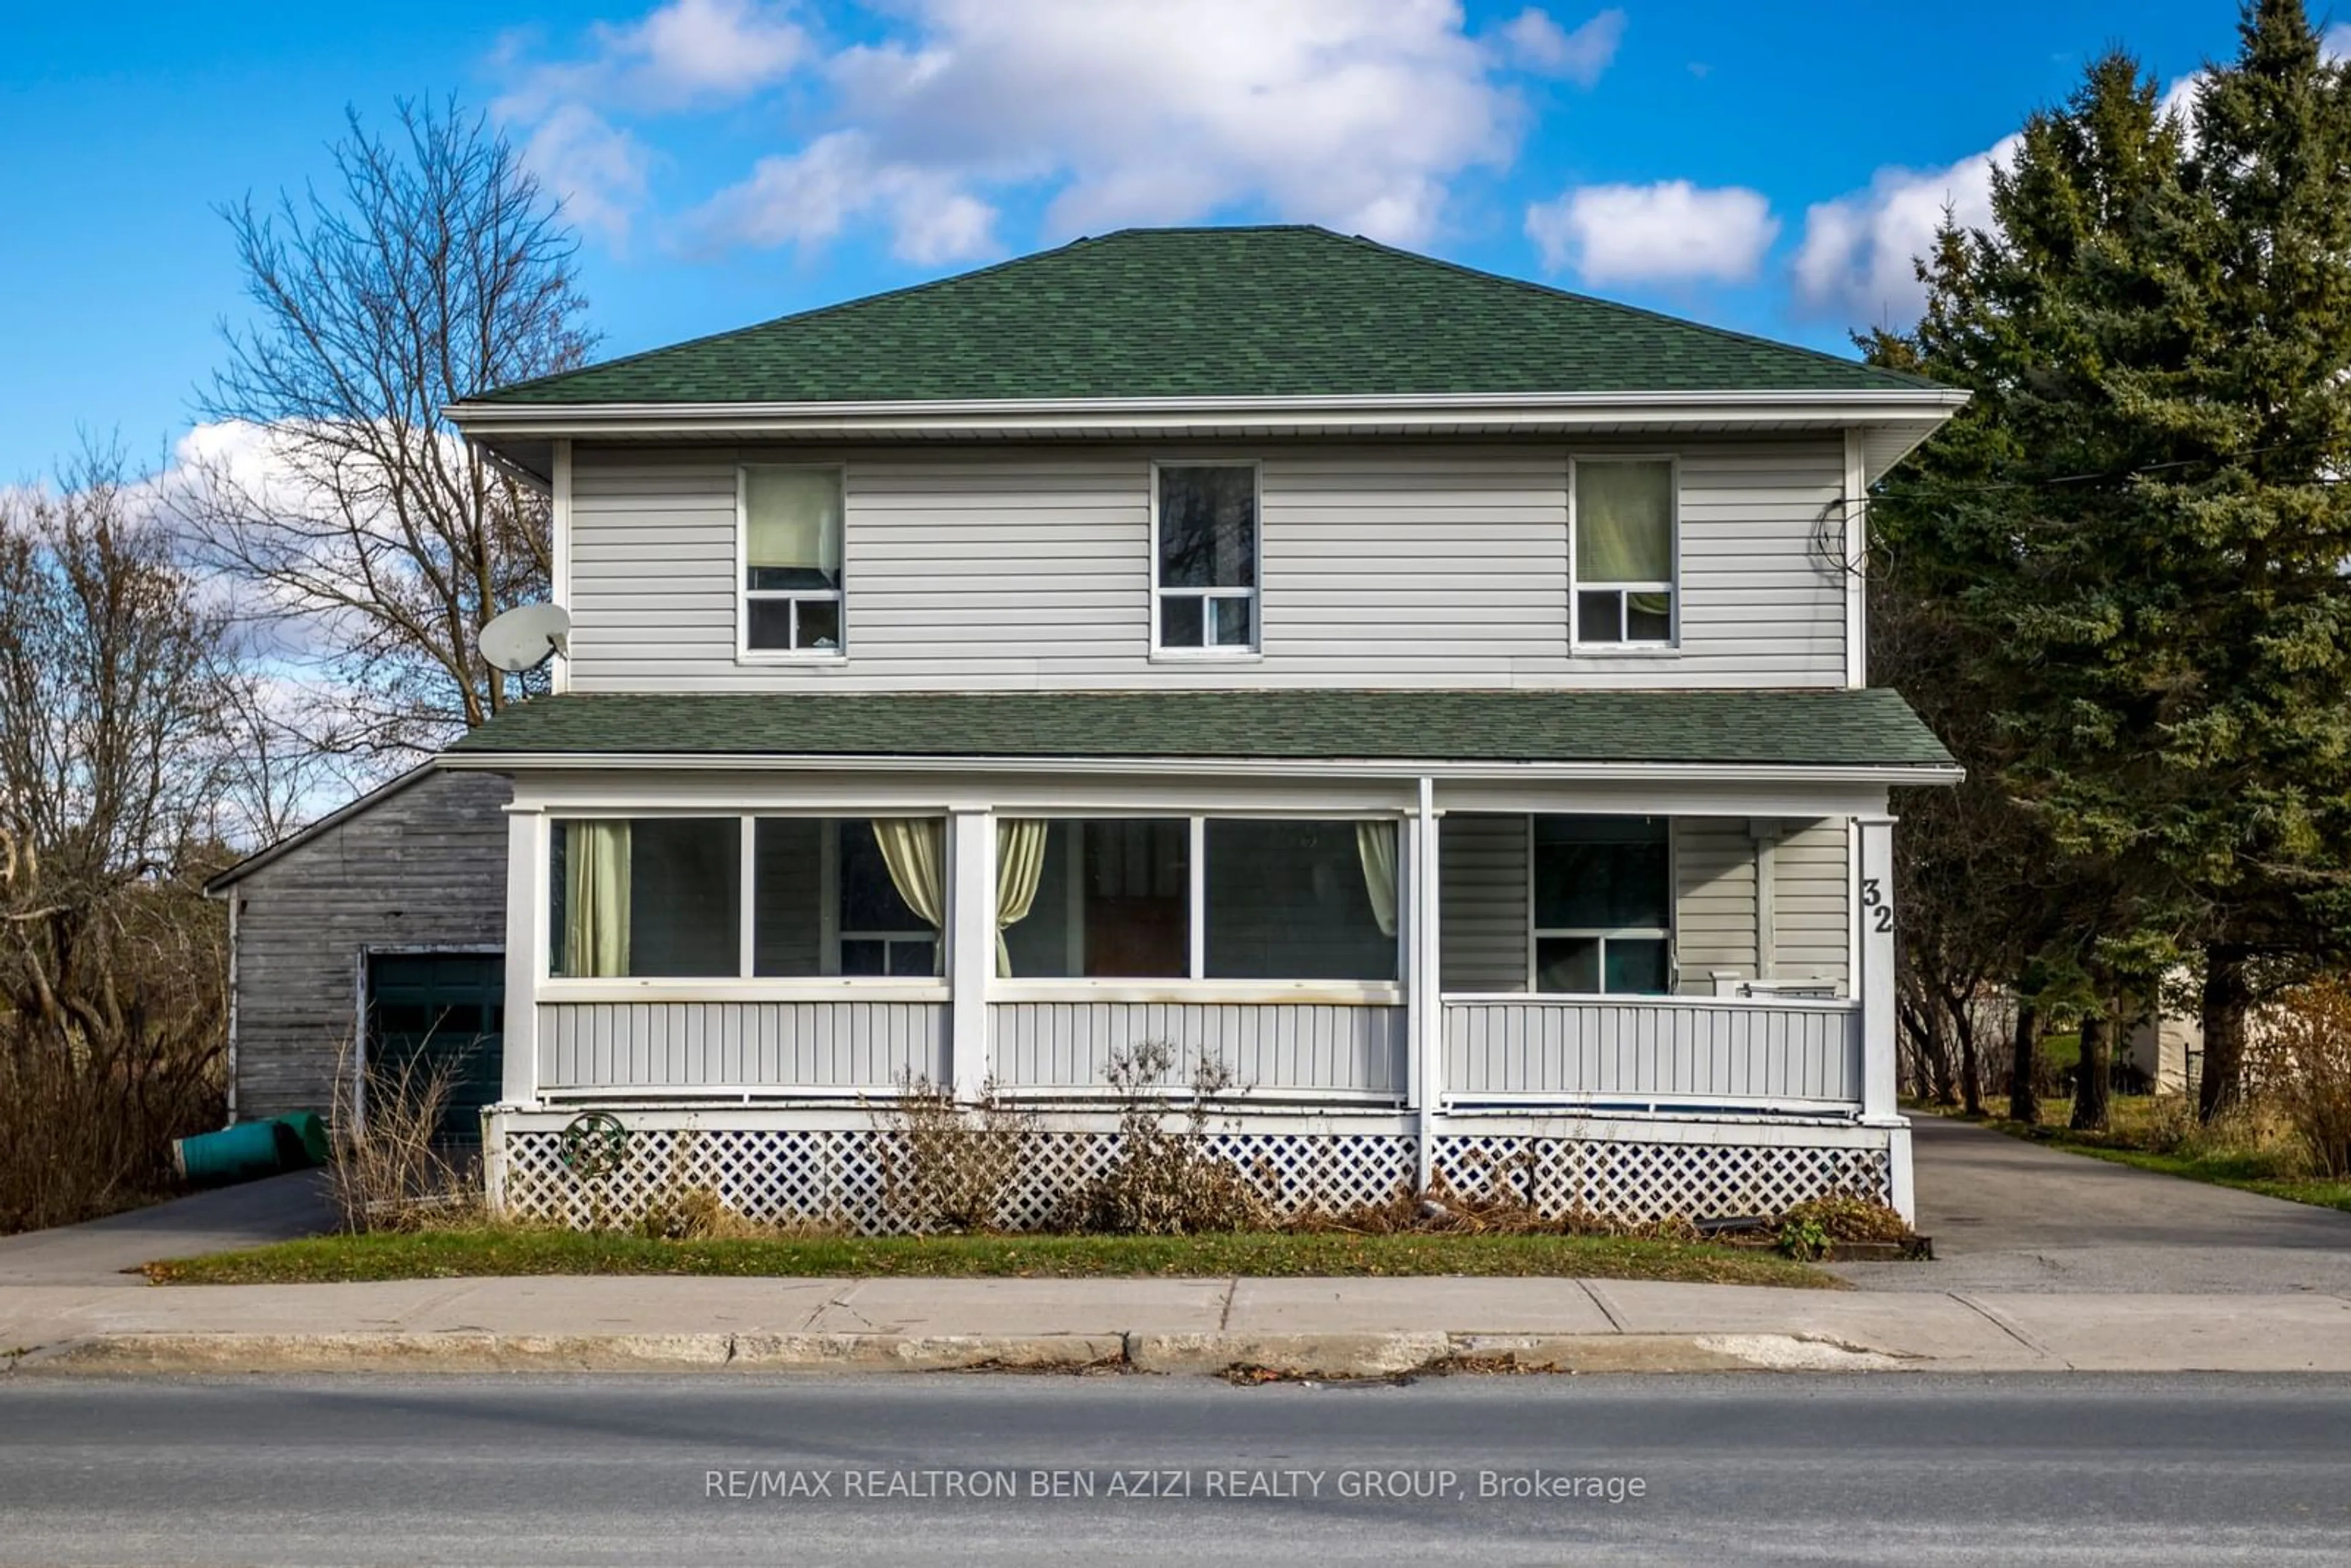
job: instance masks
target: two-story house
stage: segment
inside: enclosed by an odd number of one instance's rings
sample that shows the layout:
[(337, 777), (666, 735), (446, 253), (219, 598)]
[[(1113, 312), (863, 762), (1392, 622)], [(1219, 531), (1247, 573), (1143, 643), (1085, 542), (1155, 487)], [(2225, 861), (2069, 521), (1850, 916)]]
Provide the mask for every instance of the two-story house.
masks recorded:
[(553, 691), (468, 734), (441, 763), (507, 776), (504, 1073), (486, 1129), (493, 1188), (517, 1213), (580, 1213), (561, 1134), (586, 1111), (617, 1116), (630, 1134), (623, 1187), (693, 1156), (744, 1213), (879, 1220), (874, 1105), (909, 1074), (1030, 1104), (1048, 1131), (1005, 1218), (1033, 1222), (1112, 1152), (1104, 1064), (1144, 1040), (1221, 1059), (1244, 1090), (1218, 1110), (1219, 1146), (1290, 1203), (1345, 1204), (1436, 1178), (1474, 1186), (1505, 1166), (1545, 1205), (1626, 1214), (1752, 1212), (1838, 1187), (1910, 1206), (1907, 1124), (1896, 1110), (1889, 788), (1954, 780), (1953, 762), (1896, 694), (1865, 685), (1861, 563), (1867, 486), (1951, 413), (1961, 394), (1863, 364), (1479, 272), (1311, 227), (1121, 232), (956, 277), (479, 395), (451, 411), (466, 437), (551, 488), (556, 598), (572, 618)]

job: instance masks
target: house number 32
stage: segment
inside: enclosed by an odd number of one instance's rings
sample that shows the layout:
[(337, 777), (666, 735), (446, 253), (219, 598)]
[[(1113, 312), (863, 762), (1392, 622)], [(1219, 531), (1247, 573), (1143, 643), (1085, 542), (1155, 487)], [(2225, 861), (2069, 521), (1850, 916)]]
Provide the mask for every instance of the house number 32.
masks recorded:
[(1870, 912), (1871, 930), (1881, 933), (1889, 933), (1894, 929), (1891, 907), (1886, 900), (1879, 878), (1865, 877), (1862, 881), (1862, 902), (1865, 909)]

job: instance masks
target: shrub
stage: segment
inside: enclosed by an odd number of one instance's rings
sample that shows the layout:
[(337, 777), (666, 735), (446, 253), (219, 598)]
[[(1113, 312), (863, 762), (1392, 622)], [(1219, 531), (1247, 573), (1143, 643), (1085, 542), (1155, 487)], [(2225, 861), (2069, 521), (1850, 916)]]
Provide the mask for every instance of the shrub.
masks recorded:
[(162, 1197), (173, 1188), (169, 1150), (172, 1139), (219, 1128), (225, 1116), (224, 1065), (216, 1045), (134, 1033), (118, 1043), (94, 1043), (86, 1036), (57, 1034), (0, 1011), (0, 1235), (77, 1222)]
[(1170, 1235), (1270, 1228), (1275, 1218), (1263, 1195), (1235, 1165), (1207, 1151), (1204, 1135), (1214, 1099), (1234, 1089), (1232, 1070), (1220, 1059), (1203, 1056), (1193, 1071), (1179, 1125), (1171, 1131), (1167, 1119), (1176, 1112), (1167, 1083), (1176, 1063), (1176, 1051), (1165, 1041), (1147, 1041), (1113, 1054), (1104, 1073), (1121, 1105), (1116, 1158), (1110, 1171), (1077, 1194), (1071, 1215), (1074, 1228), (1099, 1233)]
[(2257, 1052), (2255, 1078), (2260, 1094), (2275, 1106), (2301, 1142), (2319, 1173), (2335, 1179), (2351, 1178), (2351, 980), (2338, 975), (2308, 984), (2288, 993), (2271, 1015)]
[(1915, 1233), (1898, 1211), (1873, 1198), (1849, 1194), (1833, 1194), (1794, 1204), (1782, 1218), (1783, 1239), (1789, 1226), (1816, 1228), (1824, 1242), (1888, 1242), (1907, 1239)]
[(1024, 1147), (1034, 1129), (1033, 1118), (1007, 1103), (993, 1078), (984, 1083), (978, 1102), (968, 1108), (958, 1103), (951, 1088), (911, 1073), (901, 1076), (899, 1098), (880, 1117), (887, 1136), (880, 1141), (885, 1203), (896, 1218), (916, 1232), (984, 1230), (995, 1224), (1006, 1194), (1021, 1164)]

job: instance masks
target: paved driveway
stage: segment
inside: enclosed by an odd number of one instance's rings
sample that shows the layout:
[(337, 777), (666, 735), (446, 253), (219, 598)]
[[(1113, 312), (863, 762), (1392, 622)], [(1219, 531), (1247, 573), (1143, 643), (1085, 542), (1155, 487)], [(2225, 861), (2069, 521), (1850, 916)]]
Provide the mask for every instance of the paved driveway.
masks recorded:
[(76, 1225), (0, 1238), (0, 1285), (144, 1284), (143, 1278), (129, 1271), (150, 1260), (223, 1251), (313, 1234), (331, 1228), (335, 1221), (323, 1171), (287, 1175), (205, 1192)]
[(1931, 1265), (1846, 1265), (1837, 1269), (1865, 1289), (2241, 1293), (2306, 1290), (2351, 1294), (2351, 1213), (2288, 1202), (2068, 1154), (1939, 1116), (1913, 1117), (1918, 1228), (1934, 1239), (1938, 1261)]

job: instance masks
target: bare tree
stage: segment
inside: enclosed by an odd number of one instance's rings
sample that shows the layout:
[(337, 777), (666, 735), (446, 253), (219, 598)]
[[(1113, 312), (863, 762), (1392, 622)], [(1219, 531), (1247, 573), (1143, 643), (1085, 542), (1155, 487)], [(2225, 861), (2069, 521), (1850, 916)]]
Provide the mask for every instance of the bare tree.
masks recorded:
[(167, 1139), (213, 1124), (219, 1112), (224, 918), (201, 894), (202, 878), (225, 860), (214, 823), (229, 748), (221, 723), (231, 641), (224, 615), (204, 609), (162, 528), (141, 519), (141, 487), (126, 480), (117, 459), (87, 457), (58, 489), (0, 493), (0, 1229), (77, 1218), (156, 1185)]
[(195, 455), (179, 500), (210, 563), (248, 587), (251, 612), (277, 624), (293, 656), (311, 659), (354, 696), (313, 738), (325, 750), (367, 757), (431, 748), (502, 708), (514, 694), (478, 657), (475, 634), (498, 611), (545, 594), (549, 574), (549, 502), (529, 482), (464, 444), (441, 416), (446, 404), (486, 389), (577, 366), (590, 347), (574, 267), (576, 243), (555, 204), (487, 121), (456, 108), (402, 103), (395, 137), (371, 135), (354, 110), (334, 152), (337, 188), (225, 208), (256, 317), (244, 329), (224, 328), (228, 358), (200, 401), (207, 416), (242, 429), (245, 447)]

